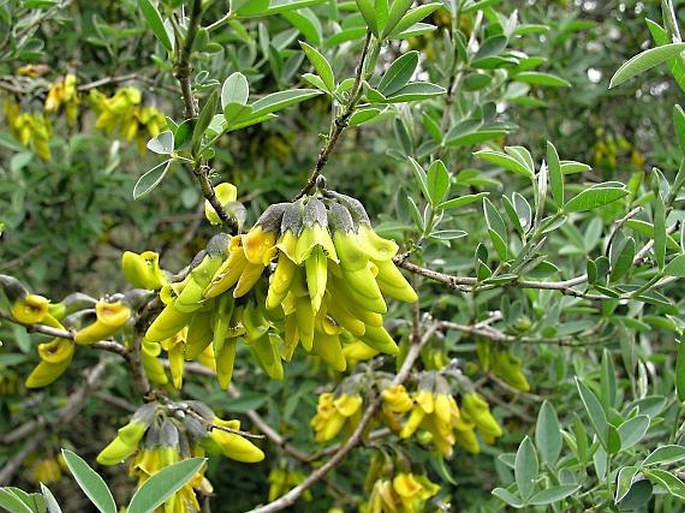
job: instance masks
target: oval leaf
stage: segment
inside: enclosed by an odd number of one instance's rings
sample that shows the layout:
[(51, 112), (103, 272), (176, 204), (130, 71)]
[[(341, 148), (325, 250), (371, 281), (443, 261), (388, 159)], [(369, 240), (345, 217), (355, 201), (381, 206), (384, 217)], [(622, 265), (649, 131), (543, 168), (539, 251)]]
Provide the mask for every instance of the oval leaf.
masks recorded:
[(117, 508), (111, 492), (100, 475), (94, 470), (79, 456), (71, 451), (63, 449), (62, 453), (68, 467), (80, 488), (101, 513), (117, 513)]
[(167, 173), (171, 163), (172, 159), (166, 161), (159, 164), (142, 175), (135, 184), (133, 190), (133, 200), (137, 199), (145, 195), (157, 187)]
[(649, 49), (635, 56), (621, 66), (612, 77), (608, 88), (612, 88), (647, 70), (652, 68), (685, 51), (685, 43), (673, 43)]
[(132, 498), (128, 509), (128, 513), (148, 513), (154, 510), (161, 505), (189, 481), (200, 469), (204, 464), (207, 459), (201, 458), (193, 458), (184, 460), (163, 469), (150, 477), (136, 492)]

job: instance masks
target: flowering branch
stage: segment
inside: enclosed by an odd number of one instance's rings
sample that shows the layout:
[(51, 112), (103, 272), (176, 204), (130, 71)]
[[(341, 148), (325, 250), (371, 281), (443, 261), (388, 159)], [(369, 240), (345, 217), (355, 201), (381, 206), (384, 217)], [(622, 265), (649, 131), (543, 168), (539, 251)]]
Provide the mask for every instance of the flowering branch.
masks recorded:
[[(185, 107), (185, 119), (191, 119), (198, 117), (198, 111), (193, 93), (190, 79), (192, 68), (190, 61), (193, 45), (202, 19), (202, 0), (193, 0), (186, 34), (182, 44), (179, 49), (177, 60), (174, 66), (174, 75), (180, 84)], [(201, 157), (196, 155), (192, 171), (198, 181), (203, 197), (211, 204), (218, 216), (234, 233), (238, 232), (238, 221), (230, 216), (226, 211), (217, 196), (208, 176), (209, 167)]]
[[(372, 399), (355, 430), (346, 442), (342, 444), (329, 460), (311, 474), (301, 483), (279, 498), (265, 505), (254, 509), (249, 513), (269, 513), (282, 510), (293, 505), (303, 493), (316, 483), (325, 477), (327, 473), (337, 466), (355, 447), (361, 443), (366, 429), (377, 412), (381, 404), (381, 396), (379, 395)], [(418, 357), (423, 346), (433, 335), (437, 329), (437, 325), (432, 325), (419, 340), (413, 337), (405, 359), (399, 371), (393, 380), (392, 386), (400, 385), (409, 377), (412, 368)]]

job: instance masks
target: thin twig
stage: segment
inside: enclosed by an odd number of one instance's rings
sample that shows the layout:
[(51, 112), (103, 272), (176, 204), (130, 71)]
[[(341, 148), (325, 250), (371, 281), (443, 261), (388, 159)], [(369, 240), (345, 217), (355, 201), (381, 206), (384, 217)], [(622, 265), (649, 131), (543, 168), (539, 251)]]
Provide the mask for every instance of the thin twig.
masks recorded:
[(8, 461), (0, 472), (0, 485), (6, 484), (21, 466), (23, 462), (36, 448), (45, 437), (45, 433), (41, 430), (36, 433), (36, 429), (43, 425), (62, 427), (75, 419), (83, 408), (90, 394), (98, 385), (104, 376), (108, 360), (103, 358), (89, 373), (83, 384), (68, 396), (66, 403), (57, 413), (53, 420), (47, 421), (40, 417), (27, 423), (4, 436), (2, 440), (3, 445), (14, 443), (35, 432), (35, 436), (29, 440), (23, 450)]
[[(190, 119), (198, 117), (198, 111), (192, 90), (191, 79), (192, 67), (190, 61), (193, 45), (202, 19), (202, 0), (192, 0), (191, 12), (185, 37), (183, 43), (179, 48), (177, 61), (174, 66), (174, 75), (180, 85), (185, 107), (185, 118)], [(237, 219), (232, 218), (224, 208), (216, 194), (213, 186), (208, 178), (209, 167), (199, 155), (195, 155), (195, 164), (192, 169), (200, 187), (203, 196), (211, 204), (221, 221), (229, 227), (236, 234), (239, 228)]]
[(351, 118), (362, 95), (362, 80), (364, 72), (366, 60), (372, 38), (371, 32), (367, 32), (362, 48), (361, 54), (356, 68), (354, 83), (350, 92), (349, 101), (346, 107), (340, 115), (336, 117), (333, 123), (326, 143), (321, 150), (316, 163), (305, 185), (295, 198), (298, 199), (309, 193), (314, 188), (317, 179), (323, 169), (327, 163), (332, 152), (338, 143), (342, 134), (347, 127)]

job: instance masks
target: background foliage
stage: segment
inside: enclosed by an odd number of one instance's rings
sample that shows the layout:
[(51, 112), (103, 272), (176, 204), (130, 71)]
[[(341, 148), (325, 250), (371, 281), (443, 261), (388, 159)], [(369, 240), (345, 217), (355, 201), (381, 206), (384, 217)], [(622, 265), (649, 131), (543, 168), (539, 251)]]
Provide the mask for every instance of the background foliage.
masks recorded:
[[(666, 25), (657, 1), (445, 1), (408, 34), (389, 38), (379, 49), (357, 110), (324, 169), (328, 187), (362, 200), (379, 235), (397, 240), (419, 300), (419, 312), (391, 301), (386, 326), (405, 352), (413, 330), (434, 328), (414, 371), (442, 370), (455, 394), (475, 389), (486, 399), (505, 434), (475, 456), (459, 449), (452, 459), (440, 459), (424, 444), (392, 438), (356, 450), (291, 509), (297, 511), (355, 510), (369, 495), (362, 485), (376, 446), (408, 458), (442, 488), (427, 510), (494, 511), (530, 503), (529, 510), (581, 511), (594, 510), (679, 511), (685, 499), (682, 398), (676, 395), (676, 381), (685, 374), (685, 357), (676, 362), (684, 316), (679, 278), (685, 275), (679, 169), (685, 152), (682, 111), (672, 109), (684, 94), (664, 64), (609, 90), (609, 80), (622, 63), (653, 44), (645, 19)], [(36, 292), (56, 300), (78, 290), (99, 298), (128, 288), (119, 266), (122, 251), (157, 251), (164, 269), (179, 272), (219, 229), (204, 221), (202, 192), (189, 168), (177, 158), (155, 189), (133, 201), (134, 185), (162, 160), (144, 146), (156, 133), (141, 121), (131, 137), (125, 126), (101, 126), (98, 94), (108, 98), (126, 86), (142, 91), (142, 103), (180, 124), (186, 112), (173, 61), (136, 1), (0, 0), (0, 96), (50, 123), (49, 159), (42, 158), (35, 137), (25, 145), (13, 130), (9, 110), (0, 127), (0, 219), (3, 223), (1, 273), (15, 276)], [(273, 2), (270, 16), (259, 2), (233, 2), (237, 17), (224, 21), (225, 2), (208, 2), (192, 54), (191, 82), (200, 110), (231, 74), (241, 72), (249, 82), (251, 102), (277, 91), (317, 87), (312, 75), (323, 75), (302, 42), (319, 51), (330, 64), (338, 92), (328, 91), (280, 111), (278, 117), (219, 136), (208, 155), (211, 181), (235, 183), (249, 228), (269, 204), (291, 200), (304, 186), (347, 103), (368, 24), (356, 2)], [(11, 469), (4, 481), (28, 491), (48, 482), (65, 511), (85, 511), (91, 507), (59, 462), (60, 448), (70, 448), (90, 462), (142, 402), (121, 359), (106, 359), (106, 371), (75, 413), (63, 410), (88, 371), (100, 364), (101, 351), (80, 351), (64, 378), (44, 389), (29, 392), (22, 383), (38, 359), (34, 346), (45, 338), (4, 321), (0, 354), (0, 464)], [(252, 430), (255, 411), (293, 446), (312, 455), (320, 450), (308, 421), (316, 414), (317, 397), (344, 377), (303, 353), (287, 365), (284, 381), (269, 380), (245, 353), (239, 353), (234, 381), (241, 397), (226, 395), (211, 376), (189, 375), (178, 398), (203, 400), (222, 416), (239, 417)], [(267, 460), (254, 466), (212, 457), (206, 474), (214, 486), (211, 511), (245, 511), (267, 501), (275, 470), (286, 465), (294, 477), (283, 493), (319, 465), (298, 461), (274, 443), (263, 442)], [(75, 75), (81, 100), (74, 124), (62, 111), (43, 113), (50, 88), (69, 73)], [(122, 466), (100, 470), (119, 504), (127, 503), (135, 486)], [(529, 388), (496, 370), (491, 362), (498, 350), (520, 359)], [(162, 14), (182, 21), (182, 2), (162, 1)], [(398, 92), (411, 80), (436, 85), (404, 98)], [(383, 356), (370, 369), (396, 372), (395, 360)], [(384, 74), (400, 58), (407, 68), (396, 79)]]

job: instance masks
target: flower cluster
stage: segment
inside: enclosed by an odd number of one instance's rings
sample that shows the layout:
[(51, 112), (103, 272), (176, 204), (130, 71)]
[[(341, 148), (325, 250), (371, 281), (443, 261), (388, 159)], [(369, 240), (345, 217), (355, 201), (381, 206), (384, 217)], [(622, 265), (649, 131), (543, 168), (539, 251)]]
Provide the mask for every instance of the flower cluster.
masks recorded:
[(41, 325), (65, 331), (69, 328), (73, 331), (73, 338), (56, 337), (49, 341), (38, 345), (38, 351), (41, 361), (26, 379), (26, 387), (36, 388), (48, 385), (61, 376), (70, 365), (75, 351), (75, 344), (86, 345), (109, 338), (122, 330), (132, 316), (132, 301), (136, 294), (132, 294), (127, 296), (120, 294), (98, 301), (78, 293), (67, 296), (61, 303), (51, 303), (49, 299), (41, 295), (29, 293), (25, 286), (13, 277), (0, 274), (0, 282), (10, 302), (10, 314), (17, 322), (27, 325)]
[(488, 340), (479, 340), (476, 345), (478, 356), (484, 371), (490, 371), (499, 377), (513, 387), (526, 392), (530, 390), (530, 386), (522, 369), (522, 363), (521, 359), (513, 355), (504, 344), (499, 343)]
[[(295, 468), (291, 468), (288, 464), (286, 460), (281, 460), (280, 464), (271, 468), (268, 477), (269, 484), (268, 501), (273, 501), (282, 496), (292, 488), (300, 484), (307, 477), (303, 472)], [(303, 500), (310, 502), (314, 499), (310, 490), (305, 490), (302, 496)]]
[[(237, 420), (224, 420), (215, 416), (211, 409), (199, 401), (188, 401), (181, 404), (170, 404), (163, 406), (156, 403), (145, 404), (136, 411), (128, 424), (119, 429), (116, 437), (98, 454), (97, 461), (103, 465), (116, 465), (131, 457), (130, 474), (138, 479), (138, 486), (142, 485), (148, 478), (164, 468), (186, 458), (202, 456), (206, 454), (222, 455), (236, 461), (254, 463), (264, 459), (264, 453), (239, 433), (241, 423)], [(201, 511), (195, 490), (210, 494), (213, 488), (205, 477), (203, 468), (195, 477), (156, 511), (180, 513)]]
[(19, 104), (12, 100), (6, 99), (3, 103), (3, 111), (8, 124), (11, 135), (20, 142), (23, 146), (30, 147), (44, 160), (49, 160), (51, 156), (49, 145), (50, 139), (52, 135), (52, 128), (49, 122), (42, 113), (28, 112), (22, 112)]
[(427, 500), (436, 495), (441, 490), (438, 485), (430, 481), (427, 476), (415, 474), (410, 472), (399, 472), (391, 478), (377, 480), (372, 489), (369, 501), (360, 508), (361, 513), (419, 513), (424, 511)]
[(142, 106), (142, 96), (140, 91), (133, 87), (125, 87), (118, 90), (112, 97), (108, 97), (93, 88), (90, 94), (89, 101), (93, 109), (98, 115), (96, 122), (96, 127), (105, 131), (110, 134), (117, 133), (129, 143), (135, 138), (140, 152), (144, 151), (149, 138), (157, 136), (166, 126), (165, 116), (158, 110), (151, 106)]
[[(417, 301), (417, 295), (391, 260), (398, 250), (396, 243), (376, 235), (362, 206), (355, 198), (328, 191), (324, 197), (306, 197), (291, 203), (281, 203), (269, 206), (248, 233), (232, 236), (219, 234), (210, 241), (206, 249), (195, 257), (185, 278), (179, 282), (166, 284), (157, 270), (154, 254), (149, 254), (145, 263), (142, 255), (125, 257), (124, 267), (138, 276), (132, 283), (150, 288), (161, 287), (160, 297), (165, 306), (147, 330), (143, 344), (144, 362), (151, 380), (162, 384), (166, 380), (153, 360), (163, 347), (169, 354), (174, 384), (180, 386), (184, 361), (213, 355), (215, 369), (221, 386), (225, 388), (230, 383), (238, 342), (244, 343), (265, 372), (275, 380), (283, 377), (283, 361), (289, 361), (298, 347), (316, 355), (337, 371), (346, 370), (349, 360), (371, 357), (379, 352), (397, 354), (397, 345), (383, 326), (383, 314), (388, 310), (383, 295), (405, 301)], [(234, 189), (224, 194), (229, 201), (235, 200)]]
[(347, 436), (351, 434), (359, 423), (362, 415), (361, 408), (363, 401), (361, 396), (342, 393), (336, 396), (332, 393), (324, 393), (319, 396), (317, 408), (317, 412), (310, 422), (316, 433), (316, 441), (320, 443), (329, 441), (336, 437), (343, 428)]
[(56, 113), (63, 105), (66, 118), (68, 124), (73, 126), (76, 123), (80, 101), (76, 86), (77, 80), (75, 75), (71, 74), (67, 74), (64, 79), (56, 82), (49, 89), (44, 108), (47, 113)]
[(493, 444), (495, 438), (502, 435), (502, 429), (490, 412), (488, 404), (479, 394), (473, 392), (463, 393), (461, 409), (452, 395), (444, 378), (432, 372), (424, 375), (417, 392), (413, 394), (413, 405), (409, 417), (399, 433), (400, 438), (409, 438), (420, 429), (427, 434), (426, 439), (441, 453), (446, 457), (452, 457), (454, 444), (457, 444), (469, 452), (476, 454), (481, 451), (475, 432), (477, 427), (487, 444)]

